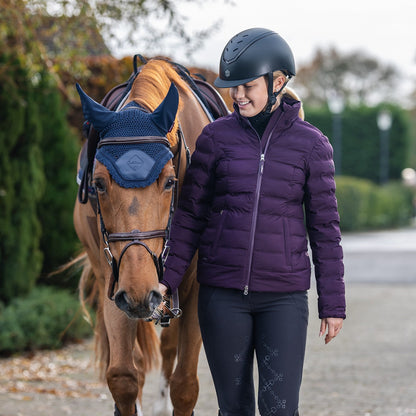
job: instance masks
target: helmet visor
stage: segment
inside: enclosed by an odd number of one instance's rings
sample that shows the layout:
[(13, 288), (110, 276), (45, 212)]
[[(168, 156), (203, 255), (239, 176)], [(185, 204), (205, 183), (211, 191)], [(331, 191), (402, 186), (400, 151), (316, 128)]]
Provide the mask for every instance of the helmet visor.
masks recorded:
[(256, 79), (261, 77), (262, 75), (260, 77), (258, 76), (237, 80), (224, 80), (219, 77), (215, 78), (214, 85), (219, 88), (229, 88), (234, 87), (245, 84)]

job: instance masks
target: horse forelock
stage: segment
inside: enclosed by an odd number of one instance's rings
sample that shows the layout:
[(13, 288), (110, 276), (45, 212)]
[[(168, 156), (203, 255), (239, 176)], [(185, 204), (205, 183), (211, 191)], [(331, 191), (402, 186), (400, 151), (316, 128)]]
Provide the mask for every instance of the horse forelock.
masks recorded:
[[(155, 110), (165, 97), (169, 89), (172, 81), (181, 93), (190, 96), (190, 92), (188, 86), (181, 78), (173, 68), (171, 64), (159, 59), (155, 59), (149, 61), (142, 69), (133, 84), (129, 101), (134, 101), (138, 104), (147, 108), (151, 111)], [(170, 132), (167, 133), (167, 137), (172, 147), (176, 145), (177, 141), (177, 132), (179, 127), (178, 116), (177, 114), (173, 126)], [(179, 100), (178, 114), (183, 106), (181, 98)]]

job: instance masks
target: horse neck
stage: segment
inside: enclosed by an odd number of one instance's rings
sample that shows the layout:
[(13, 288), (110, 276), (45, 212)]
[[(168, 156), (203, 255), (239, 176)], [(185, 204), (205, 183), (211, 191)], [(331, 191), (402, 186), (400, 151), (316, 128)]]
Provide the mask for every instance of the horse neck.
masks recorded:
[(197, 100), (190, 92), (186, 94), (180, 91), (181, 100), (183, 104), (179, 114), (179, 121), (187, 144), (192, 154), (195, 149), (195, 143), (204, 126), (208, 124), (209, 120), (206, 114)]

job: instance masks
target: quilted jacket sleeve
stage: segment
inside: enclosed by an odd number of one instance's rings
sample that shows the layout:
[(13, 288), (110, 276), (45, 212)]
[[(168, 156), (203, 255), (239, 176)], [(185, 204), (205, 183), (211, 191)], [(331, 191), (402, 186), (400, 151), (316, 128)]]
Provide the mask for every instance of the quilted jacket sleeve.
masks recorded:
[(192, 156), (191, 164), (188, 168), (182, 188), (178, 206), (173, 218), (171, 232), (171, 236), (169, 244), (170, 248), (170, 253), (165, 265), (165, 273), (162, 282), (173, 291), (179, 287), (183, 276), (191, 261), (199, 245), (199, 239), (206, 225), (212, 201), (214, 189), (215, 159), (215, 151), (209, 125), (202, 132), (196, 143), (196, 148)]
[(340, 244), (341, 236), (339, 225), (339, 216), (335, 194), (334, 165), (332, 157), (332, 149), (326, 137), (321, 134), (307, 160), (308, 174), (305, 190), (305, 210), (308, 233), (311, 246), (317, 284), (319, 317), (321, 318), (332, 317), (345, 318), (345, 294), (343, 256), (342, 248)]

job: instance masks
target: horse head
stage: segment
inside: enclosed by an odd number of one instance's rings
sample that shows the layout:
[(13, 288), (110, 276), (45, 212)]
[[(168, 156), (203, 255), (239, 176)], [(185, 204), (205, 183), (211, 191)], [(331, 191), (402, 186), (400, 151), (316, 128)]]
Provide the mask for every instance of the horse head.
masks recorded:
[(97, 224), (102, 234), (100, 263), (105, 271), (105, 283), (110, 299), (114, 299), (117, 306), (131, 318), (149, 318), (162, 299), (158, 289), (158, 281), (163, 270), (162, 253), (166, 240), (169, 221), (172, 210), (173, 194), (176, 178), (172, 160), (173, 156), (166, 135), (173, 126), (178, 108), (179, 94), (173, 82), (166, 96), (160, 104), (153, 112), (149, 112), (134, 101), (130, 102), (117, 112), (111, 111), (92, 99), (77, 85), (82, 104), (84, 116), (101, 135), (97, 148), (92, 178), (92, 184), (97, 196), (98, 206), (98, 217)]

